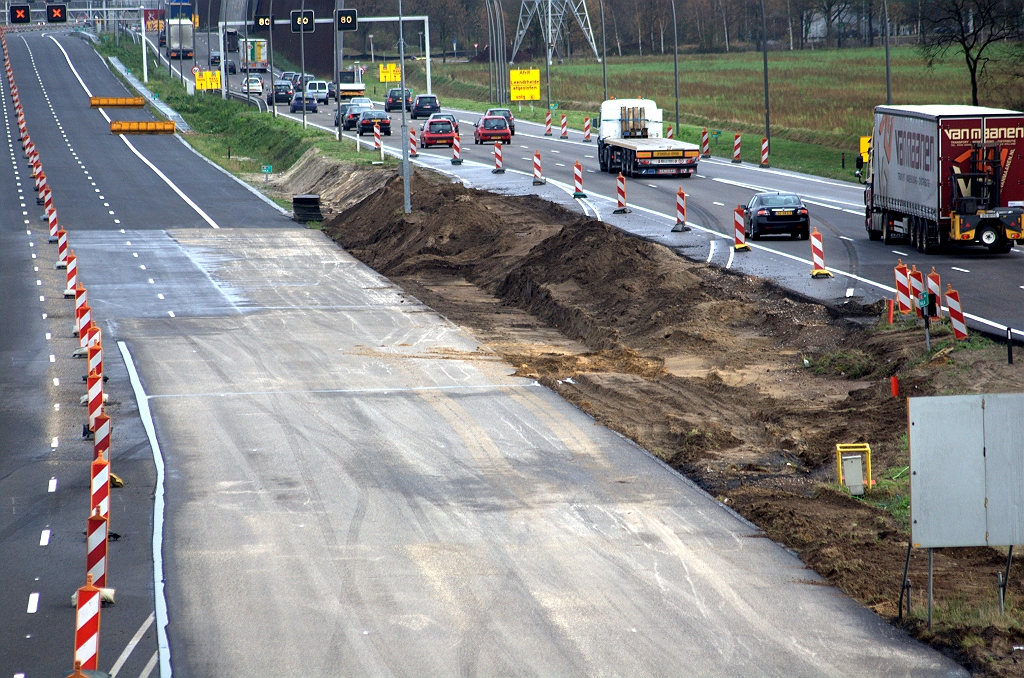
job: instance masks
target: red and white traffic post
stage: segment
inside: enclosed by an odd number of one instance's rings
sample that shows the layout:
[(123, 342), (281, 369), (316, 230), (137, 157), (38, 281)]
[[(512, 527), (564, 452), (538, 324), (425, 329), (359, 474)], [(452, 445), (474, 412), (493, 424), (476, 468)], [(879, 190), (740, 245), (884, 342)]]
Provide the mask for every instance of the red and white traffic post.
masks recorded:
[(56, 232), (58, 247), (58, 258), (55, 264), (55, 269), (66, 269), (67, 265), (68, 246), (67, 237), (67, 233), (62, 229)]
[(583, 142), (591, 142), (591, 119), (589, 116), (585, 116), (584, 121), (584, 131)]
[(925, 290), (923, 272), (916, 269), (916, 265), (912, 265), (910, 273), (908, 274), (910, 283), (912, 304), (916, 315), (919, 319), (924, 317), (924, 311), (921, 306), (919, 300)]
[(931, 271), (926, 277), (926, 284), (929, 294), (935, 298), (935, 309), (936, 315), (931, 318), (935, 320), (940, 320), (942, 316), (943, 299), (941, 287), (941, 278), (933, 266)]
[(686, 196), (681, 188), (677, 190), (676, 199), (676, 222), (672, 229), (672, 232), (685, 232), (691, 230), (686, 224)]
[(541, 155), (538, 149), (534, 154), (533, 163), (533, 185), (542, 185), (546, 184), (546, 180), (543, 176), (542, 172)]
[(416, 133), (414, 129), (410, 128), (409, 131), (409, 154), (412, 158), (418, 155), (417, 148), (417, 137)]
[(550, 109), (546, 112), (545, 121), (545, 129), (544, 136), (552, 136), (552, 117)]
[(87, 395), (88, 417), (88, 430), (92, 431), (95, 425), (95, 419), (103, 410), (103, 384), (102, 375), (95, 372), (90, 372), (87, 377)]
[(896, 288), (896, 302), (899, 314), (908, 314), (912, 312), (913, 308), (911, 303), (910, 288), (908, 269), (901, 259), (898, 259), (898, 263), (894, 268)]
[(616, 183), (617, 207), (613, 212), (615, 214), (624, 214), (632, 212), (627, 206), (626, 197), (626, 183), (625, 178), (620, 171), (617, 177)]
[(566, 114), (562, 112), (561, 117), (561, 130), (560, 139), (568, 139), (569, 137), (568, 133), (567, 118)]
[(958, 292), (952, 289), (948, 283), (945, 295), (946, 302), (955, 339), (958, 340), (965, 340), (969, 337), (960, 301)]
[(112, 426), (110, 417), (102, 413), (96, 418), (93, 430), (94, 438), (94, 459), (109, 461), (111, 440)]
[(373, 131), (374, 139), (374, 150), (381, 150), (382, 146), (381, 139), (381, 134), (380, 130), (379, 125), (375, 123)]
[(769, 142), (767, 138), (763, 136), (761, 147), (761, 158), (760, 167), (765, 168), (770, 167), (769, 160)]
[(72, 249), (68, 254), (67, 260), (66, 277), (66, 287), (62, 294), (66, 298), (73, 298), (75, 295), (75, 290), (77, 283), (77, 258)]
[(702, 132), (701, 147), (701, 154), (703, 158), (710, 158), (710, 147), (709, 134), (707, 128), (703, 128)]
[(666, 131), (665, 138), (668, 139), (673, 139), (674, 137), (674, 132), (673, 128), (670, 124), (667, 128), (667, 133)]
[(744, 215), (744, 211), (742, 206), (738, 206), (734, 211), (734, 250), (738, 252), (741, 251), (749, 251), (750, 247), (746, 242)]
[[(88, 304), (84, 304), (77, 308), (75, 322), (72, 333), (73, 336), (83, 339), (86, 328), (92, 322), (91, 315), (91, 308)], [(83, 341), (80, 345), (84, 345)]]
[(454, 138), (452, 147), (453, 151), (453, 156), (451, 162), (452, 165), (462, 165), (461, 152), (461, 147), (460, 136), (457, 132), (454, 136)]
[(94, 510), (87, 520), (87, 576), (91, 576), (94, 585), (100, 588), (105, 588), (107, 584), (108, 527), (109, 521), (107, 517), (100, 514), (99, 510)]
[(101, 345), (101, 331), (90, 319), (90, 324), (85, 329), (84, 335), (85, 339), (83, 345), (86, 348), (97, 345)]
[(87, 346), (87, 361), (88, 373), (95, 373), (103, 378), (103, 354), (101, 344), (97, 342), (96, 344)]
[(815, 226), (810, 235), (810, 239), (812, 252), (812, 266), (811, 274), (812, 278), (830, 278), (834, 275), (826, 269), (823, 250), (822, 235)]
[(587, 197), (583, 190), (583, 173), (582, 166), (579, 161), (576, 161), (574, 165), (574, 190), (573, 197), (576, 199), (584, 199)]
[(90, 513), (99, 510), (100, 515), (109, 516), (110, 475), (109, 468), (110, 464), (106, 458), (95, 457), (91, 464), (91, 472)]
[(734, 137), (734, 143), (733, 156), (732, 163), (741, 163), (741, 135), (737, 132)]
[(495, 167), (491, 172), (495, 174), (502, 174), (506, 171), (503, 166), (502, 151), (502, 145), (500, 141), (496, 141), (494, 147), (494, 157)]
[(98, 663), (101, 597), (99, 588), (94, 586), (92, 576), (86, 574), (86, 585), (77, 590), (74, 663), (83, 670), (98, 671)]
[(49, 233), (48, 242), (59, 242), (59, 234), (62, 230), (59, 224), (57, 212), (53, 204), (52, 193), (47, 185), (44, 202), (45, 208), (45, 215), (48, 223)]

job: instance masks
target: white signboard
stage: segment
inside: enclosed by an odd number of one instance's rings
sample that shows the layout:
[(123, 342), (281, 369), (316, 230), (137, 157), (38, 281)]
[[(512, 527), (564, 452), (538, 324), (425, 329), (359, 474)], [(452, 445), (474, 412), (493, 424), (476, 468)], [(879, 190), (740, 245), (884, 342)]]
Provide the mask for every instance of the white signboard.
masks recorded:
[(984, 395), (909, 398), (909, 429), (911, 480), (911, 529), (913, 546), (921, 548), (983, 546), (1003, 546), (1024, 543), (1024, 394), (988, 394)]

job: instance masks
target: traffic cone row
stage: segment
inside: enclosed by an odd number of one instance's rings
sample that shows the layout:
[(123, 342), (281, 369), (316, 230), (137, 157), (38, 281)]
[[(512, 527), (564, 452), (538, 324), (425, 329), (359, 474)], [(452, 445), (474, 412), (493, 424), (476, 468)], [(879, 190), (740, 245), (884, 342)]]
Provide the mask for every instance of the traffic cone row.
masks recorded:
[(84, 437), (93, 438), (93, 458), (90, 463), (90, 488), (89, 509), (86, 521), (86, 584), (75, 593), (76, 614), (73, 663), (77, 671), (98, 671), (100, 617), (101, 601), (112, 599), (113, 591), (108, 588), (108, 550), (111, 485), (120, 486), (120, 480), (110, 472), (111, 421), (104, 411), (104, 383), (101, 330), (94, 322), (85, 287), (79, 282), (77, 258), (69, 246), (68, 233), (60, 227), (50, 188), (38, 151), (29, 134), (25, 115), (11, 65), (4, 28), (0, 26), (0, 43), (23, 150), (31, 168), (38, 204), (44, 207), (49, 229), (49, 242), (57, 244), (58, 257), (55, 268), (66, 269), (64, 297), (75, 299), (72, 333), (79, 338), (79, 347), (73, 355), (87, 359), (86, 392), (82, 400), (87, 408), (87, 422), (83, 428)]

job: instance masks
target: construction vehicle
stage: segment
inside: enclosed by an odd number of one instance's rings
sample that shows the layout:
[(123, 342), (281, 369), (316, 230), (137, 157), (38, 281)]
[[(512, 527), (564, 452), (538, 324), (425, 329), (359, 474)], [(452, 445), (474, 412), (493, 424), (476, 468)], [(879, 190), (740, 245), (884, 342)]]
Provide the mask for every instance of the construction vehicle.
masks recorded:
[(190, 17), (167, 19), (168, 42), (167, 46), (168, 52), (168, 59), (194, 59), (194, 27)]
[(952, 246), (983, 246), (995, 253), (1008, 253), (1024, 236), (1024, 159), (1024, 133), (1024, 112), (959, 105), (924, 105), (920, 106), (877, 106), (867, 169), (859, 156), (857, 176), (865, 182), (865, 225), (870, 239), (888, 244), (907, 240), (919, 253), (932, 254)]
[(343, 71), (339, 71), (339, 79), (337, 95), (337, 99), (342, 101), (351, 99), (357, 97), (364, 97), (366, 90), (365, 85), (362, 81), (362, 68), (358, 66), (352, 66), (349, 70)]
[(663, 138), (663, 114), (654, 101), (647, 99), (619, 99), (602, 102), (598, 130), (598, 154), (600, 170), (611, 173), (620, 172), (627, 177), (640, 176), (678, 176), (689, 177), (696, 171), (700, 153), (698, 145)]
[(240, 59), (240, 63), (239, 67), (241, 71), (268, 71), (268, 60), (267, 39), (243, 38), (238, 40)]

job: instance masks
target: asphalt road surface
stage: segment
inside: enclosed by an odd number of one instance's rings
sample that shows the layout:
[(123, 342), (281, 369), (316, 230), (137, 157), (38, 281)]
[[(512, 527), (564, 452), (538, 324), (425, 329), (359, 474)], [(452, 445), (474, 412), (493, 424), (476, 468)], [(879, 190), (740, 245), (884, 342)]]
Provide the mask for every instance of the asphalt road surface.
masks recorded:
[[(33, 34), (8, 40), (31, 132), (39, 148), (104, 337), (115, 428), (112, 465), (128, 481), (111, 513), (129, 536), (112, 548), (111, 575), (119, 603), (103, 610), (100, 668), (122, 675), (424, 675), (963, 676), (962, 668), (896, 630), (822, 581), (789, 552), (640, 448), (598, 424), (532, 380), (519, 378), (465, 333), (338, 248), (319, 232), (293, 227), (280, 212), (191, 152), (176, 137), (112, 137), (102, 112), (88, 109), (87, 93), (112, 96), (125, 93), (85, 41)], [(3, 296), (3, 427), (16, 434), (0, 436), (0, 576), (6, 585), (0, 616), (0, 663), (9, 675), (57, 676), (71, 664), (73, 619), (68, 596), (83, 579), (89, 444), (74, 439), (82, 424), (80, 365), (70, 359), (69, 308), (26, 178), (6, 90), (1, 93), (11, 158), (0, 162)]]

